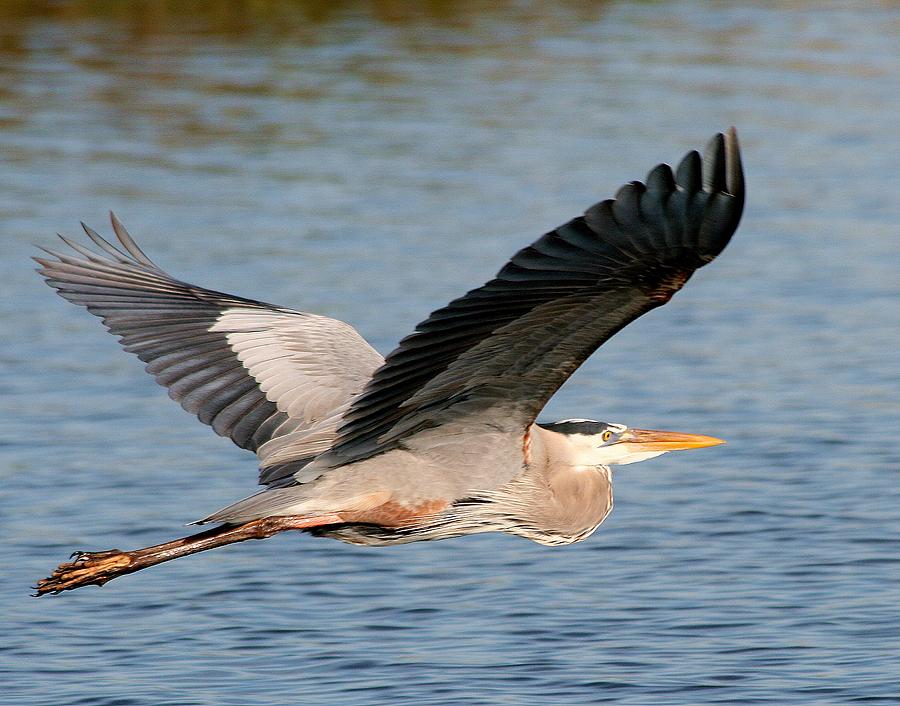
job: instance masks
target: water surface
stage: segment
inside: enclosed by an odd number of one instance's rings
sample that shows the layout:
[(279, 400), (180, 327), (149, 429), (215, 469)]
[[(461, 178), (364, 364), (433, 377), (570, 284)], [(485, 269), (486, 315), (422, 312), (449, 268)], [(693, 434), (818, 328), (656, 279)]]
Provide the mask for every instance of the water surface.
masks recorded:
[[(59, 4), (45, 11), (0, 5), (0, 331), (0, 479), (3, 704), (513, 704), (888, 703), (900, 699), (900, 453), (897, 448), (900, 308), (898, 177), (900, 94), (900, 12), (893, 2), (861, 4), (853, 11), (822, 3), (512, 3), (432, 3), (409, 13), (391, 4), (263, 2), (182, 15), (169, 4)], [(664, 160), (670, 162), (732, 123), (740, 128), (750, 198), (740, 231), (720, 260), (697, 274), (682, 293), (613, 339), (553, 398), (546, 419), (579, 416), (721, 436), (728, 446), (660, 458), (617, 473), (615, 511), (598, 533), (582, 544), (553, 550), (500, 534), (372, 551), (299, 535), (225, 548), (57, 598), (28, 599), (28, 586), (73, 550), (138, 547), (183, 534), (187, 522), (254, 490), (255, 463), (179, 410), (92, 317), (56, 297), (31, 270), (32, 243), (51, 244), (55, 230), (75, 235), (80, 218), (107, 232), (105, 211), (113, 207), (152, 257), (176, 275), (198, 284), (344, 319), (385, 353), (428, 312), (490, 277), (513, 251)]]

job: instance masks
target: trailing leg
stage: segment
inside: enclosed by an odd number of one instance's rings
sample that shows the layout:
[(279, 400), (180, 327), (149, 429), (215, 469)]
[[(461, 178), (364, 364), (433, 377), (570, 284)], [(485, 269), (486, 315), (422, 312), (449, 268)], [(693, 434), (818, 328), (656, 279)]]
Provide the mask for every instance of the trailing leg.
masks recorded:
[(330, 514), (317, 516), (268, 517), (250, 521), (240, 525), (224, 525), (199, 533), (161, 544), (125, 552), (114, 550), (98, 552), (76, 552), (71, 556), (72, 561), (61, 564), (50, 577), (40, 580), (35, 587), (37, 596), (54, 594), (88, 585), (102, 585), (111, 579), (180, 557), (233, 543), (254, 539), (265, 539), (283, 531), (302, 529), (341, 522), (341, 517)]

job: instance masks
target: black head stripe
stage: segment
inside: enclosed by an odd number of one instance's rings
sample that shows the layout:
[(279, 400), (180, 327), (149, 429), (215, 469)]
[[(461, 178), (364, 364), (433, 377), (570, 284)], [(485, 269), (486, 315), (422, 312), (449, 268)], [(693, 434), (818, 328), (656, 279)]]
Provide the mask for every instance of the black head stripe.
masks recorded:
[(537, 424), (543, 428), (557, 433), (568, 434), (597, 435), (606, 430), (610, 426), (606, 423), (592, 420), (563, 420), (558, 422), (546, 424)]

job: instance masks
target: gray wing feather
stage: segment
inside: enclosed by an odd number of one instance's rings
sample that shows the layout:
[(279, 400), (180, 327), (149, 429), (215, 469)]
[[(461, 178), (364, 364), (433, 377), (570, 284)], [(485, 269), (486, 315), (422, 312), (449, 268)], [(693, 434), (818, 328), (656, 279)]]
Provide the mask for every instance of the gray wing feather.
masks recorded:
[(493, 280), (434, 312), (397, 346), (346, 412), (335, 445), (315, 465), (336, 465), (361, 460), (404, 445), (417, 433), (466, 418), (512, 433), (523, 433), (556, 390), (598, 346), (638, 316), (668, 301), (696, 270), (716, 257), (729, 241), (740, 220), (745, 196), (742, 167), (735, 131), (716, 136), (708, 143), (703, 160), (693, 151), (682, 160), (674, 176), (668, 165), (659, 165), (649, 173), (646, 185), (636, 181), (622, 187), (614, 199), (604, 201), (515, 254)]
[(351, 327), (343, 322), (201, 288), (174, 279), (152, 262), (139, 248), (115, 216), (111, 215), (113, 227), (122, 250), (83, 225), (100, 253), (60, 236), (75, 254), (45, 250), (52, 258), (35, 258), (42, 267), (39, 271), (60, 295), (101, 317), (110, 332), (119, 337), (124, 349), (137, 355), (170, 396), (220, 435), (229, 437), (240, 447), (257, 452), (261, 462), (260, 483), (275, 485), (288, 481), (295, 472), (330, 445), (342, 414), (384, 359)]

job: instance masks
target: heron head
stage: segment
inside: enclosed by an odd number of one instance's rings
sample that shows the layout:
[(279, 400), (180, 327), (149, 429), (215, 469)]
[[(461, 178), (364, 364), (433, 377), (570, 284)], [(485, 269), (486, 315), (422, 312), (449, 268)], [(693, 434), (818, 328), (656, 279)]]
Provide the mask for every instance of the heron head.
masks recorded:
[(549, 424), (541, 424), (542, 428), (565, 435), (575, 447), (580, 460), (586, 465), (602, 466), (625, 465), (649, 459), (671, 451), (708, 447), (726, 443), (720, 439), (708, 436), (675, 432), (629, 428), (625, 425), (582, 419), (571, 419)]

